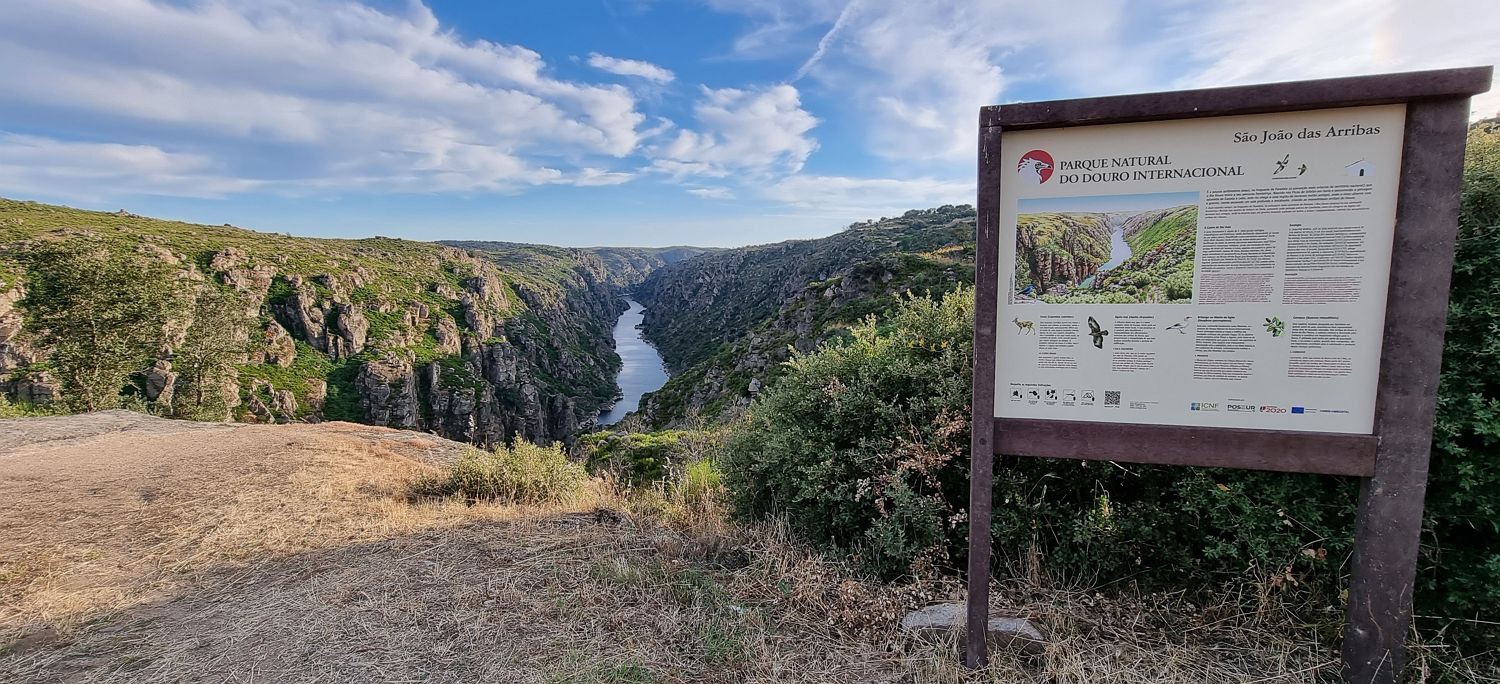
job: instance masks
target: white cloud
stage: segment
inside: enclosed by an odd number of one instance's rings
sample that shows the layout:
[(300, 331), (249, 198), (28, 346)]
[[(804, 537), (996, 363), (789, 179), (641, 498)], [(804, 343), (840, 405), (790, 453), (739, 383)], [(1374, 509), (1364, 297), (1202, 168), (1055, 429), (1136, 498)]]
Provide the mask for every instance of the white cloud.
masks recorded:
[(729, 189), (724, 187), (713, 186), (715, 187), (701, 187), (691, 188), (686, 191), (690, 194), (707, 199), (727, 200), (735, 198), (735, 194)]
[(622, 184), (628, 182), (634, 178), (635, 174), (626, 172), (611, 172), (603, 169), (593, 168), (582, 168), (571, 181), (572, 184), (583, 187), (614, 185)]
[(783, 55), (803, 49), (805, 44), (817, 42), (818, 34), (812, 31), (816, 26), (836, 20), (849, 0), (705, 0), (706, 4), (715, 10), (744, 14), (755, 20), (755, 27), (735, 39), (734, 49), (737, 56), (750, 58), (760, 58)]
[(612, 74), (642, 78), (656, 83), (665, 84), (674, 80), (675, 74), (671, 71), (650, 62), (612, 57), (596, 53), (590, 53), (587, 62), (590, 66)]
[(277, 185), (329, 189), (362, 188), (422, 191), (473, 190), (506, 191), (568, 179), (567, 167), (629, 155), (638, 149), (642, 116), (627, 88), (559, 80), (551, 76), (540, 55), (523, 47), (462, 38), (441, 26), (426, 5), (410, 3), (404, 14), (386, 13), (357, 3), (334, 0), (215, 0), (187, 5), (151, 0), (12, 0), (0, 29), (0, 82), (6, 125), (41, 130), (64, 125), (137, 146), (167, 144), (222, 161), (229, 173)]
[[(1394, 0), (1330, 0), (1313, 4), (1288, 0), (1241, 0), (1221, 5), (1189, 22), (1186, 34), (1193, 38), (1183, 47), (1202, 66), (1178, 81), (1181, 86), (1200, 87), (1465, 66), (1492, 65), (1500, 61), (1500, 32), (1493, 20), (1495, 7), (1487, 0), (1438, 0), (1424, 4)], [(1492, 116), (1500, 112), (1500, 92), (1491, 91), (1474, 99), (1475, 115)], [(1280, 17), (1278, 21), (1266, 21), (1265, 17)]]
[(900, 0), (852, 0), (830, 15), (827, 3), (817, 1), (761, 3), (744, 0), (714, 0), (720, 8), (742, 12), (786, 33), (794, 30), (784, 25), (793, 18), (822, 23), (827, 28), (793, 78), (807, 77), (849, 103), (862, 122), (870, 153), (890, 159), (951, 161), (972, 159), (978, 107), (998, 102), (1008, 84), (1036, 77), (1034, 62), (1068, 74), (1093, 74), (1119, 88), (1141, 79), (1129, 60), (1119, 60), (1116, 49), (1127, 37), (1115, 34), (1125, 8), (1107, 0), (1090, 0), (1080, 3), (942, 0), (907, 2)]
[(694, 108), (695, 128), (666, 133), (670, 140), (648, 147), (647, 153), (653, 160), (653, 168), (679, 178), (689, 176), (727, 177), (732, 174), (763, 176), (798, 172), (818, 144), (810, 133), (819, 121), (802, 107), (797, 89), (790, 85), (777, 85), (762, 89), (701, 88), (701, 98)]
[(904, 179), (795, 175), (768, 186), (764, 193), (769, 200), (833, 215), (871, 217), (879, 215), (895, 215), (914, 208), (922, 208), (951, 204), (973, 204), (975, 195), (975, 183), (970, 180), (943, 180), (928, 178)]
[[(753, 58), (767, 37), (796, 43), (807, 57), (793, 79), (808, 79), (828, 92), (828, 100), (846, 102), (864, 131), (867, 152), (881, 157), (943, 170), (973, 160), (978, 107), (1027, 96), (1076, 97), (1500, 62), (1500, 32), (1494, 31), (1492, 0), (1437, 0), (1429, 4), (1395, 0), (1333, 0), (1322, 4), (1285, 0), (1237, 0), (1200, 4), (1163, 0), (1129, 4), (1106, 0), (1054, 3), (1014, 0), (848, 0), (707, 0), (712, 7), (745, 15), (755, 24), (742, 38), (741, 53)], [(1476, 99), (1476, 112), (1500, 110), (1500, 92)], [(820, 38), (806, 39), (812, 28)]]
[(91, 200), (101, 199), (103, 195), (88, 191), (92, 187), (108, 187), (119, 193), (163, 195), (204, 198), (213, 198), (253, 188), (256, 182), (221, 176), (212, 161), (200, 155), (169, 152), (155, 146), (69, 141), (33, 136), (0, 134), (0, 189), (7, 193)]

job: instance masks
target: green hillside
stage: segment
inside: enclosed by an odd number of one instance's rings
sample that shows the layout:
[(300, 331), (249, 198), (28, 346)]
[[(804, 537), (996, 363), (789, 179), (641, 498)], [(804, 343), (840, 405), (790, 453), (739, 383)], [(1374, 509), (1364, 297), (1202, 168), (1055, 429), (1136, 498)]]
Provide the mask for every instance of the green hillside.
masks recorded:
[(644, 397), (637, 421), (648, 426), (680, 425), (697, 418), (720, 418), (747, 404), (756, 388), (774, 380), (791, 348), (809, 351), (821, 342), (840, 335), (865, 316), (887, 312), (905, 292), (941, 294), (973, 280), (973, 208), (968, 206), (946, 206), (934, 209), (907, 212), (901, 217), (856, 223), (830, 237), (724, 250), (660, 268), (634, 289), (636, 296), (646, 307), (644, 330), (648, 339), (658, 348), (673, 375), (664, 388)]
[[(123, 212), (93, 212), (29, 202), (0, 200), (0, 393), (21, 401), (51, 399), (62, 392), (54, 373), (49, 372), (49, 350), (35, 345), (22, 324), (26, 255), (45, 244), (95, 244), (120, 255), (168, 265), (185, 295), (167, 328), (186, 326), (194, 303), (214, 289), (242, 296), (250, 307), (237, 331), (242, 344), (236, 381), (229, 388), (234, 418), (261, 421), (339, 419), (426, 430), (474, 443), (503, 442), (517, 435), (536, 440), (569, 439), (613, 399), (618, 364), (608, 333), (623, 305), (621, 284), (636, 281), (657, 264), (645, 261), (622, 274), (598, 254), (583, 250), (496, 243), (472, 252), (444, 245), (379, 237), (354, 240), (306, 238), (236, 228), (151, 219)], [(149, 377), (140, 376), (121, 391), (160, 412), (170, 412)], [(173, 342), (169, 336), (156, 366), (158, 385), (172, 375)]]

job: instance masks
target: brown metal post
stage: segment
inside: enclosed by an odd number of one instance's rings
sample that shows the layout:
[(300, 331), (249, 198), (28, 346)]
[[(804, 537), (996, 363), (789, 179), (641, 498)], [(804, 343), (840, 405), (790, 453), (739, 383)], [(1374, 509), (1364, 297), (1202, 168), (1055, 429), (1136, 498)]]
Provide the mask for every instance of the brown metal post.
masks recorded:
[(1342, 649), (1344, 681), (1356, 684), (1385, 684), (1397, 681), (1405, 664), (1405, 638), (1411, 623), (1413, 593), (1450, 282), (1459, 208), (1460, 180), (1469, 106), (1467, 97), (1441, 100), (1418, 100), (1408, 105), (1385, 331), (1376, 413), (1377, 447), (1374, 476), (1362, 481), (1356, 527), (1347, 619)]
[(976, 287), (971, 434), (969, 532), (965, 665), (975, 668), (988, 665), (987, 640), (991, 546), (991, 512), (993, 488), (993, 425), (994, 421), (996, 330), (998, 279), (998, 230), (1000, 126), (984, 126), (985, 115), (982, 110), (979, 133), (978, 186), (976, 232)]

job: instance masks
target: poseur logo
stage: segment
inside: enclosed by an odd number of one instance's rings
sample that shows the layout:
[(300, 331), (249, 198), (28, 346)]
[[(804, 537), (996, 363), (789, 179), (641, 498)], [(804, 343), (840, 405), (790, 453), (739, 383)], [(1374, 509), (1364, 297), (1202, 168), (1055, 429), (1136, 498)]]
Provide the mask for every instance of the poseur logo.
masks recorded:
[(1019, 161), (1017, 171), (1023, 182), (1029, 185), (1041, 185), (1053, 176), (1054, 158), (1044, 150), (1033, 150), (1024, 154)]

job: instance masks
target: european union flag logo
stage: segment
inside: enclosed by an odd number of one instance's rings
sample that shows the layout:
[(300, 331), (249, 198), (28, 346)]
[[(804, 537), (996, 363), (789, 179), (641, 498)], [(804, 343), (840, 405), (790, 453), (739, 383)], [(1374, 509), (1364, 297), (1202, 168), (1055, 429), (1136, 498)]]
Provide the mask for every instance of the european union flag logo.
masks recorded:
[(1305, 408), (1300, 406), (1292, 406), (1291, 409), (1291, 413), (1296, 414), (1305, 414)]

